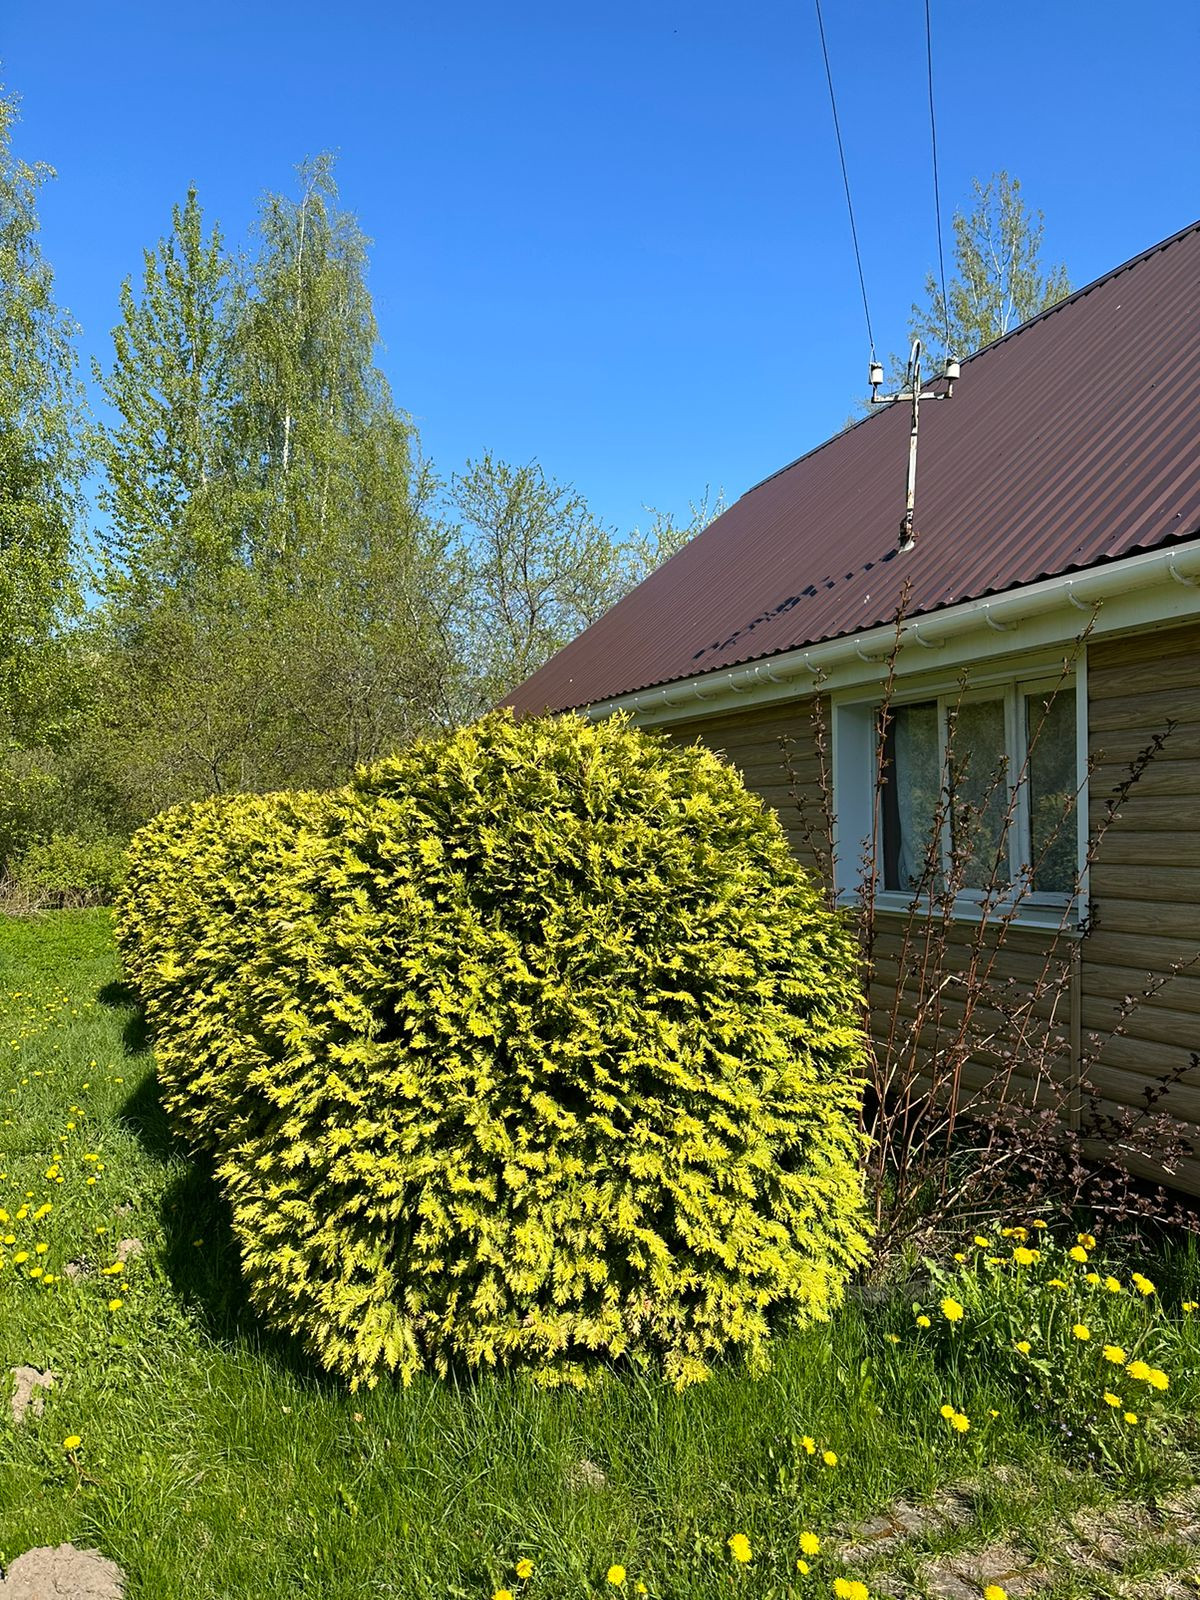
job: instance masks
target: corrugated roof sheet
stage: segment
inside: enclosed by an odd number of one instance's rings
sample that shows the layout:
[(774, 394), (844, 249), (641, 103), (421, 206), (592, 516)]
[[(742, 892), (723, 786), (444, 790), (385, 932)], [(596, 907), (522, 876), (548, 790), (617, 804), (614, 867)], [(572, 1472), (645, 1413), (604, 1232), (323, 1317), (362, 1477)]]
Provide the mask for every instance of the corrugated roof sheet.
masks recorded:
[(880, 410), (762, 482), (510, 695), (507, 703), (527, 712), (579, 706), (865, 630), (894, 620), (907, 584), (906, 615), (917, 615), (1142, 551), (1200, 532), (1200, 227), (1199, 222), (1059, 303), (967, 360), (951, 400), (922, 405), (915, 549), (897, 554), (911, 411), (904, 403)]

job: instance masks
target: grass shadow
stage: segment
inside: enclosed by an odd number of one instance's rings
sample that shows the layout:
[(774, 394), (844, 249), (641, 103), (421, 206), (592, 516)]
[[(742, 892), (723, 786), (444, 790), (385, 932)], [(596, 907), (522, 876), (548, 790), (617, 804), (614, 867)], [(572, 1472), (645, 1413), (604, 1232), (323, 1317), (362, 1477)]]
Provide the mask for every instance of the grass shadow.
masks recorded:
[(150, 1028), (136, 991), (124, 980), (114, 980), (101, 987), (97, 992), (96, 997), (99, 1003), (111, 1009), (127, 1011), (122, 1033), (122, 1043), (125, 1053), (131, 1057), (145, 1054), (151, 1047)]

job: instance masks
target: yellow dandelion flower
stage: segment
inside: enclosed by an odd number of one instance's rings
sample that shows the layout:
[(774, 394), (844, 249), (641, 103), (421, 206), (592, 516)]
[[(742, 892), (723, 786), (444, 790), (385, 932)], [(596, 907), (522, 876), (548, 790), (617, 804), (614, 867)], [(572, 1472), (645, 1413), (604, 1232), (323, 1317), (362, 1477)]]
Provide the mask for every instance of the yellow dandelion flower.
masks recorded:
[(1123, 1415), (1125, 1423), (1131, 1426), (1137, 1425), (1139, 1420), (1137, 1414), (1133, 1412), (1125, 1412)]
[(1030, 1353), (1032, 1347), (1030, 1341), (1026, 1340), (1022, 1340), (1017, 1342), (1015, 1347), (1019, 1353), (1026, 1355)]
[(1152, 1369), (1143, 1360), (1136, 1360), (1126, 1365), (1126, 1370), (1131, 1377), (1139, 1381), (1149, 1381)]
[(832, 1468), (838, 1464), (839, 1459), (836, 1453), (830, 1449), (825, 1449), (822, 1453), (822, 1459), (825, 1465)]
[(1200, 1303), (1193, 1301), (1186, 1301), (1182, 1303), (1182, 1310), (1186, 1313), (1191, 1313), (1200, 1308)]
[(727, 1540), (727, 1545), (734, 1560), (742, 1564), (748, 1564), (752, 1559), (753, 1554), (748, 1537), (742, 1533), (736, 1533)]
[(950, 1420), (952, 1429), (960, 1433), (966, 1433), (970, 1428), (970, 1422), (968, 1417), (962, 1413), (955, 1413)]
[(1114, 1408), (1119, 1408), (1122, 1403), (1118, 1396), (1106, 1390), (1103, 1395), (1104, 1404)]
[(990, 1240), (980, 1235), (975, 1235), (972, 1241), (974, 1245), (982, 1249), (990, 1247)]
[(803, 1575), (807, 1575), (810, 1571), (809, 1563), (801, 1557), (796, 1560), (796, 1570)]
[(1162, 1369), (1152, 1368), (1146, 1380), (1155, 1390), (1164, 1391), (1169, 1387), (1169, 1377)]
[(1048, 1223), (1043, 1219), (1035, 1219), (1030, 1225), (1035, 1229), (1039, 1230), (1044, 1230), (1048, 1227)]
[(1099, 1285), (1101, 1281), (1099, 1274), (1093, 1271), (1089, 1271), (1085, 1276), (1084, 1281), (1090, 1286), (1094, 1287)]
[(612, 1587), (622, 1587), (626, 1581), (626, 1570), (622, 1565), (612, 1564), (606, 1574), (606, 1580)]
[(114, 1312), (120, 1309), (124, 1303), (123, 1298), (115, 1297), (108, 1301), (107, 1307), (110, 1312)]
[(1049, 1286), (1060, 1290), (1065, 1290), (1068, 1286), (1066, 1282), (1058, 1278), (1048, 1280)]
[(964, 1263), (966, 1260), (966, 1255), (962, 1252), (956, 1252), (953, 1257), (954, 1261), (957, 1263)]
[(837, 1600), (871, 1600), (866, 1584), (858, 1580), (853, 1580), (839, 1577), (834, 1580), (833, 1592)]
[(124, 1263), (119, 1261), (101, 1269), (102, 1275), (112, 1276), (121, 1275), (124, 1271)]
[(1104, 1346), (1102, 1352), (1104, 1359), (1114, 1364), (1125, 1364), (1127, 1353), (1122, 1347), (1109, 1344)]
[(806, 1556), (819, 1554), (821, 1545), (819, 1537), (812, 1532), (804, 1531), (799, 1536), (799, 1545), (802, 1552)]
[(944, 1419), (949, 1420), (955, 1413), (955, 1409), (952, 1405), (944, 1404), (940, 1408), (940, 1414)]
[(810, 1436), (802, 1436), (801, 1442), (801, 1446), (810, 1457), (816, 1453), (816, 1444), (814, 1439)]
[(1077, 1323), (1073, 1325), (1072, 1331), (1074, 1336), (1077, 1340), (1084, 1341), (1090, 1340), (1091, 1336), (1091, 1332), (1089, 1327), (1081, 1323)]
[(952, 1297), (946, 1297), (941, 1302), (940, 1308), (945, 1318), (952, 1323), (962, 1320), (964, 1313), (964, 1309), (960, 1302)]
[(14, 1264), (22, 1264), (30, 1258), (27, 1251), (19, 1251), (14, 1254), (13, 1258)]
[(1109, 1275), (1102, 1281), (1106, 1290), (1112, 1293), (1122, 1293), (1122, 1286), (1119, 1280), (1113, 1276)]
[(1017, 1246), (1012, 1252), (1012, 1259), (1018, 1266), (1028, 1266), (1039, 1260), (1039, 1251), (1023, 1246)]
[(521, 1558), (516, 1564), (515, 1571), (518, 1578), (525, 1580), (532, 1576), (534, 1569), (534, 1564), (532, 1560), (528, 1558)]
[(1008, 1600), (1007, 1591), (1001, 1586), (997, 1584), (988, 1584), (983, 1591), (983, 1600)]
[(931, 1320), (926, 1314), (921, 1314), (916, 1317), (916, 1326), (920, 1328), (929, 1328), (931, 1325)]
[(1076, 1236), (1078, 1244), (1089, 1250), (1095, 1250), (1097, 1241), (1095, 1237), (1089, 1233), (1081, 1233)]
[(62, 1448), (68, 1452), (76, 1450), (82, 1443), (81, 1437), (76, 1434), (72, 1434), (63, 1439)]
[(507, 1588), (502, 1588), (495, 1591), (491, 1600), (515, 1600), (513, 1593)]
[(1136, 1272), (1131, 1275), (1131, 1281), (1142, 1295), (1148, 1297), (1156, 1294), (1156, 1287), (1153, 1282), (1141, 1274)]
[(1088, 1251), (1083, 1246), (1077, 1244), (1068, 1251), (1070, 1258), (1080, 1263), (1085, 1263), (1089, 1260)]

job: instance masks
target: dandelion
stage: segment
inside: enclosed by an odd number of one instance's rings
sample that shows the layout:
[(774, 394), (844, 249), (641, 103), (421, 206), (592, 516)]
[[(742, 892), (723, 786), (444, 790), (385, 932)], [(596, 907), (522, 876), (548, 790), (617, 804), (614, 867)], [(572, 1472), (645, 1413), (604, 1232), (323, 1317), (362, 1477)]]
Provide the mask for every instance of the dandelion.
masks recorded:
[(1024, 1246), (1017, 1246), (1012, 1253), (1012, 1259), (1018, 1266), (1029, 1266), (1039, 1259), (1039, 1252)]
[(1124, 1365), (1128, 1353), (1120, 1346), (1109, 1344), (1103, 1347), (1102, 1353), (1105, 1360), (1111, 1363)]
[(807, 1575), (810, 1571), (809, 1563), (801, 1557), (796, 1560), (796, 1570), (803, 1575)]
[(940, 1308), (945, 1318), (952, 1323), (962, 1320), (964, 1313), (964, 1309), (961, 1303), (952, 1297), (946, 1297), (941, 1302)]
[(1089, 1327), (1081, 1323), (1077, 1323), (1073, 1325), (1072, 1331), (1074, 1336), (1077, 1340), (1084, 1341), (1090, 1340), (1091, 1336), (1091, 1332)]
[(1122, 1286), (1119, 1280), (1113, 1276), (1109, 1275), (1103, 1281), (1105, 1289), (1112, 1293), (1122, 1293)]
[(1146, 1381), (1156, 1390), (1165, 1391), (1169, 1386), (1169, 1377), (1162, 1369), (1152, 1368)]
[(1094, 1287), (1099, 1285), (1101, 1281), (1099, 1274), (1093, 1271), (1089, 1271), (1085, 1276), (1084, 1280), (1089, 1286)]
[(606, 1574), (606, 1580), (612, 1587), (622, 1587), (626, 1581), (626, 1570), (622, 1565), (612, 1564)]
[(1017, 1342), (1015, 1347), (1019, 1353), (1026, 1355), (1030, 1353), (1032, 1347), (1030, 1341), (1026, 1340), (1022, 1340)]
[(1078, 1244), (1089, 1250), (1095, 1250), (1097, 1241), (1091, 1233), (1081, 1233), (1076, 1236)]
[(801, 1446), (809, 1456), (813, 1456), (816, 1452), (816, 1444), (814, 1439), (810, 1436), (802, 1436), (801, 1442)]
[(1070, 1258), (1080, 1263), (1085, 1263), (1089, 1260), (1088, 1251), (1083, 1246), (1078, 1244), (1067, 1251)]
[(727, 1544), (733, 1559), (742, 1564), (748, 1564), (752, 1559), (753, 1553), (747, 1535), (740, 1533), (736, 1533), (728, 1539)]
[(871, 1600), (866, 1584), (860, 1581), (843, 1578), (835, 1578), (833, 1588), (833, 1592), (837, 1600)]
[(1048, 1226), (1047, 1222), (1043, 1219), (1035, 1219), (1031, 1224), (1032, 1228), (1039, 1230), (1045, 1230)]
[(119, 1261), (101, 1269), (102, 1275), (112, 1276), (121, 1275), (124, 1271), (124, 1263)]
[(955, 1415), (955, 1408), (951, 1405), (947, 1404), (943, 1404), (940, 1409), (940, 1414), (944, 1419), (949, 1420)]
[(1152, 1369), (1144, 1361), (1136, 1360), (1126, 1365), (1126, 1370), (1131, 1377), (1139, 1381), (1149, 1381)]
[(19, 1251), (14, 1254), (13, 1259), (14, 1264), (21, 1265), (29, 1259), (28, 1252), (24, 1251)]
[(502, 1588), (495, 1591), (491, 1600), (515, 1600), (512, 1591), (507, 1588)]
[(1007, 1591), (1001, 1586), (997, 1584), (990, 1584), (983, 1590), (983, 1600), (1008, 1600)]
[(1200, 1303), (1193, 1301), (1186, 1301), (1182, 1303), (1182, 1309), (1184, 1313), (1191, 1313), (1200, 1308)]
[(839, 1459), (836, 1453), (830, 1449), (825, 1449), (822, 1453), (822, 1459), (825, 1465), (829, 1467), (833, 1467), (837, 1465)]
[(956, 1431), (960, 1433), (965, 1433), (970, 1430), (970, 1422), (968, 1417), (963, 1413), (956, 1413), (950, 1419), (951, 1427)]
[(82, 1441), (80, 1436), (76, 1434), (70, 1434), (62, 1441), (62, 1447), (65, 1451), (70, 1452), (76, 1450), (81, 1445)]
[(516, 1563), (515, 1570), (517, 1577), (525, 1581), (532, 1576), (534, 1569), (534, 1564), (532, 1560), (528, 1558), (522, 1558)]
[(804, 1531), (799, 1535), (799, 1545), (802, 1552), (806, 1556), (818, 1554), (820, 1549), (820, 1538), (812, 1532)]
[(1122, 1403), (1118, 1396), (1106, 1390), (1103, 1396), (1104, 1403), (1113, 1408), (1119, 1408)]
[(1131, 1426), (1137, 1425), (1139, 1419), (1136, 1413), (1127, 1411), (1123, 1415), (1125, 1423)]
[(890, 1333), (885, 1334), (885, 1338), (889, 1343), (898, 1344), (901, 1342), (900, 1336), (894, 1333)]
[(975, 1235), (972, 1241), (974, 1245), (982, 1249), (990, 1247), (990, 1240), (980, 1235)]
[(114, 1312), (120, 1309), (124, 1304), (123, 1298), (115, 1297), (108, 1301), (107, 1307), (110, 1312)]
[(916, 1317), (916, 1327), (926, 1329), (931, 1326), (931, 1320), (926, 1314), (921, 1314)]
[(38, 1242), (35, 1247), (35, 1253), (41, 1255), (48, 1252), (48, 1244), (44, 1242)]
[(1153, 1296), (1156, 1292), (1156, 1287), (1153, 1282), (1139, 1273), (1134, 1272), (1131, 1276), (1131, 1281), (1140, 1293), (1145, 1297)]
[(1058, 1278), (1053, 1278), (1048, 1281), (1049, 1286), (1061, 1290), (1065, 1290), (1068, 1286), (1066, 1282)]

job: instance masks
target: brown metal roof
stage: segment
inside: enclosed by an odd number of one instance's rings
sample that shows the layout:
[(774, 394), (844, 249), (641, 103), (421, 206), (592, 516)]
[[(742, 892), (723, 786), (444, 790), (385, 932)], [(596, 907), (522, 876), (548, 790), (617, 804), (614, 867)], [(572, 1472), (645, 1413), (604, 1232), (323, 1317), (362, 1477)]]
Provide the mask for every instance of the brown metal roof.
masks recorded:
[(915, 549), (897, 554), (911, 409), (903, 403), (876, 412), (750, 490), (706, 530), (515, 690), (506, 702), (525, 712), (579, 706), (865, 630), (892, 621), (908, 582), (907, 614), (916, 615), (1141, 551), (1200, 532), (1200, 227), (1199, 222), (1074, 294), (970, 358), (950, 401), (922, 406)]

